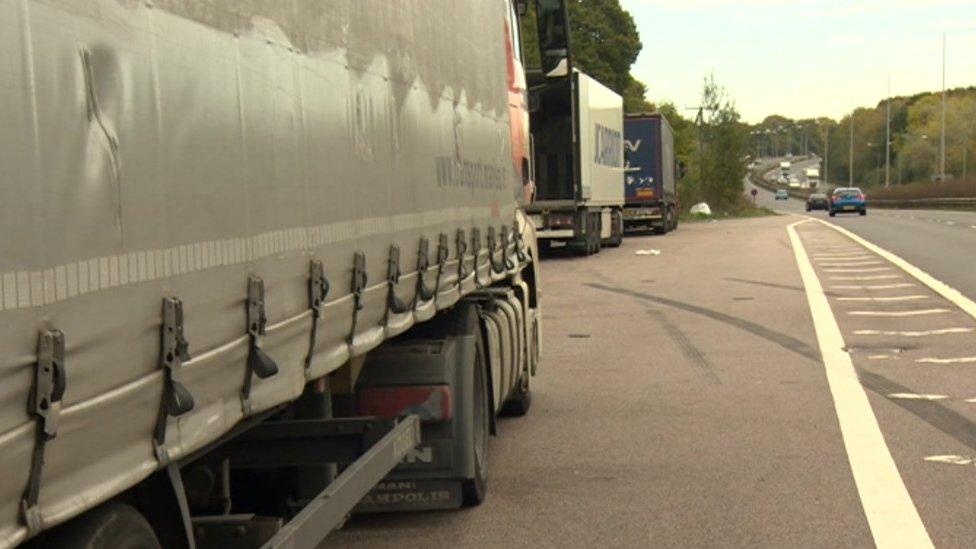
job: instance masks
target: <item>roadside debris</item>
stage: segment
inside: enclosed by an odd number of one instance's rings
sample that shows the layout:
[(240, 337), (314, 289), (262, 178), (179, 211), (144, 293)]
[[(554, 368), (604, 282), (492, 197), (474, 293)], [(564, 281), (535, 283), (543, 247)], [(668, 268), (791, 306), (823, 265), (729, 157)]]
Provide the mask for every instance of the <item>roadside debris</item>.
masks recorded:
[(661, 255), (661, 251), (657, 249), (653, 249), (643, 250), (644, 249), (635, 251), (635, 255), (650, 256), (657, 256)]
[(690, 212), (692, 215), (701, 216), (712, 216), (712, 211), (706, 202), (701, 202), (696, 204), (691, 207)]

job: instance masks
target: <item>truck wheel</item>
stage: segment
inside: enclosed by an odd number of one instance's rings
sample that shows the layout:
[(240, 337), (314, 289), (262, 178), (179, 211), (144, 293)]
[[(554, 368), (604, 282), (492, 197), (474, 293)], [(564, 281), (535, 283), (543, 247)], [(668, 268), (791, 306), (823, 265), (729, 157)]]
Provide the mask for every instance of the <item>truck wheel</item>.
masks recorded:
[(593, 243), (593, 254), (599, 254), (602, 246), (602, 239), (601, 235), (602, 231), (602, 226), (601, 217), (599, 213), (593, 215), (593, 221), (591, 234)]
[(474, 379), (472, 401), (473, 416), (471, 429), (474, 460), (474, 474), (472, 478), (464, 479), (461, 484), (463, 506), (475, 506), (482, 503), (486, 495), (488, 466), (487, 462), (488, 444), (488, 438), (490, 431), (490, 407), (489, 388), (487, 383), (485, 354), (479, 321), (476, 330), (476, 358), (474, 366)]
[(618, 247), (622, 244), (624, 228), (623, 225), (623, 216), (621, 210), (615, 209), (611, 215), (611, 219), (612, 225), (610, 238), (607, 243), (608, 247)]
[(160, 543), (146, 519), (132, 506), (116, 501), (110, 501), (31, 541), (28, 547), (57, 547), (63, 549), (161, 549)]
[(674, 207), (671, 208), (672, 212), (673, 222), (672, 230), (676, 230), (678, 228), (679, 222), (679, 217), (678, 213)]
[(500, 411), (500, 415), (511, 417), (520, 417), (526, 415), (531, 407), (532, 397), (529, 385), (529, 373), (524, 371), (518, 385), (513, 392)]

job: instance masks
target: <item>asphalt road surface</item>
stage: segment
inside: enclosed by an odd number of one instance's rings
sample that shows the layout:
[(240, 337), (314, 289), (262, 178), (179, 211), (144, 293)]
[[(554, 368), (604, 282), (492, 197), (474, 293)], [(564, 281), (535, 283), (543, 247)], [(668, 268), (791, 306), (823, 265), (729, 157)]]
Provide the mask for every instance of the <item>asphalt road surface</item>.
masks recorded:
[[(490, 489), (484, 505), (458, 511), (356, 517), (326, 543), (341, 547), (759, 547), (976, 546), (976, 525), (971, 519), (976, 497), (976, 318), (963, 310), (965, 298), (942, 296), (939, 285), (871, 244), (875, 236), (887, 236), (891, 242), (875, 242), (906, 259), (920, 243), (894, 250), (899, 226), (941, 237), (928, 245), (958, 251), (949, 236), (976, 249), (976, 229), (942, 223), (882, 216), (871, 210), (867, 217), (837, 218), (837, 224), (864, 235), (865, 243), (815, 219), (790, 214), (755, 219), (683, 224), (675, 234), (626, 238), (623, 246), (590, 258), (560, 257), (543, 261), (543, 363), (532, 383), (535, 401), (528, 417), (502, 420), (490, 448)], [(976, 265), (972, 254), (957, 259), (955, 271), (971, 272)], [(916, 265), (926, 271), (951, 268), (948, 262)], [(661, 255), (636, 255), (654, 248)], [(797, 208), (791, 200), (779, 209)]]
[[(861, 236), (900, 256), (976, 301), (976, 294), (976, 212), (966, 211), (874, 209), (868, 195), (868, 216), (840, 214), (830, 219), (825, 211), (815, 211), (808, 214), (815, 217), (827, 219)], [(775, 200), (773, 193), (761, 188), (755, 187), (758, 191), (757, 204), (783, 213), (805, 213), (805, 202), (799, 199)], [(754, 188), (751, 184), (746, 183), (749, 189)]]

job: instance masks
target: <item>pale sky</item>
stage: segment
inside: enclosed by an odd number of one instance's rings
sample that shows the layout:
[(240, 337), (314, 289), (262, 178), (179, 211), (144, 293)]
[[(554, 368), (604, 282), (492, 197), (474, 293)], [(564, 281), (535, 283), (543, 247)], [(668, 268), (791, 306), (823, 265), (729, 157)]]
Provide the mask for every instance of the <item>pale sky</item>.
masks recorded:
[(680, 108), (698, 105), (704, 76), (711, 71), (732, 96), (744, 120), (753, 124), (771, 113), (800, 119), (822, 115), (838, 118), (856, 106), (874, 106), (885, 97), (889, 74), (893, 96), (941, 89), (942, 59), (942, 31), (947, 33), (947, 86), (952, 87), (976, 85), (976, 0), (621, 0), (621, 4), (635, 17), (644, 47), (632, 73), (648, 86), (648, 98), (655, 103), (668, 98)]

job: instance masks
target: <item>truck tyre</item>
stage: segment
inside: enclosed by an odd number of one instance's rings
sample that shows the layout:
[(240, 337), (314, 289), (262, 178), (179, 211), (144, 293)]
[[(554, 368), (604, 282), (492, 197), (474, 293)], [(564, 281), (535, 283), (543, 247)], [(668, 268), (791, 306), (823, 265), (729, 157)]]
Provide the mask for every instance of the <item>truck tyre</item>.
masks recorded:
[(611, 221), (612, 225), (611, 230), (611, 235), (607, 242), (607, 247), (618, 247), (622, 244), (624, 228), (623, 225), (623, 218), (622, 211), (618, 209), (613, 209), (611, 216)]
[(520, 417), (526, 415), (531, 407), (532, 397), (529, 385), (529, 376), (528, 372), (523, 372), (520, 380), (513, 392), (500, 411), (500, 415), (510, 417)]
[(116, 501), (109, 501), (62, 525), (32, 541), (29, 547), (57, 547), (63, 549), (161, 549), (160, 544), (148, 521), (132, 506)]
[(599, 254), (602, 246), (602, 236), (601, 238), (602, 229), (601, 214), (597, 213), (592, 215), (591, 235), (593, 244), (593, 254)]
[(677, 210), (673, 205), (671, 208), (673, 224), (672, 225), (672, 230), (676, 230), (678, 227), (679, 222), (679, 218)]
[(462, 500), (464, 506), (475, 506), (482, 503), (486, 495), (488, 466), (487, 460), (488, 446), (488, 438), (491, 428), (490, 424), (491, 404), (486, 372), (487, 365), (485, 357), (484, 343), (481, 331), (480, 321), (475, 315), (476, 321), (474, 330), (476, 337), (476, 357), (474, 367), (474, 379), (472, 399), (473, 410), (472, 419), (473, 424), (471, 429), (474, 460), (474, 472), (473, 477), (461, 480)]
[(829, 209), (829, 216), (831, 217), (835, 217), (836, 213), (832, 208), (830, 211)]

